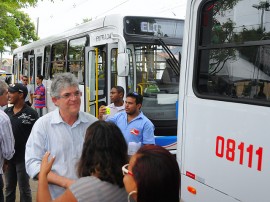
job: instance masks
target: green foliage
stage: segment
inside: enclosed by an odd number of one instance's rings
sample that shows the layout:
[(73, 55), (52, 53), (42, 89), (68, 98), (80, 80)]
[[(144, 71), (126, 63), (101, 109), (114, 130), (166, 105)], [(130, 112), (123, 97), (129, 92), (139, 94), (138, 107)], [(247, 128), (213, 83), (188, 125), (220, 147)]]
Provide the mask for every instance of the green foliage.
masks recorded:
[(31, 6), (35, 6), (38, 1), (39, 0), (1, 0), (1, 3), (3, 3), (11, 5), (16, 6), (16, 8), (21, 8)]
[(76, 26), (80, 26), (78, 25), (83, 24), (87, 22), (92, 21), (92, 18), (83, 18), (83, 20), (82, 18), (83, 22), (79, 24), (80, 23), (76, 23)]
[(23, 45), (27, 44), (31, 41), (35, 41), (38, 40), (38, 37), (35, 32), (35, 27), (28, 15), (22, 12), (16, 12), (14, 16), (16, 20), (16, 25), (19, 29), (20, 33), (20, 38), (17, 40)]
[(222, 13), (225, 11), (227, 11), (231, 9), (240, 1), (242, 0), (218, 0), (220, 1), (216, 1), (214, 9), (214, 14), (219, 13), (221, 14)]
[[(232, 43), (235, 39), (235, 35), (233, 31), (234, 29), (235, 23), (229, 19), (228, 20), (228, 21), (221, 24), (216, 20), (212, 30), (212, 34), (211, 41), (214, 44)], [(226, 48), (228, 49), (213, 49), (210, 53), (211, 62), (210, 62), (209, 66), (209, 70), (210, 74), (215, 74), (221, 70), (224, 66), (226, 61), (235, 59), (236, 55), (235, 54), (235, 49), (231, 48)]]
[(6, 47), (11, 47), (11, 49), (16, 48), (18, 43), (24, 45), (30, 42), (39, 39), (35, 33), (35, 26), (31, 21), (29, 16), (25, 13), (19, 9), (23, 7), (32, 6), (36, 5), (37, 0), (1, 0), (0, 5), (0, 52), (4, 52)]

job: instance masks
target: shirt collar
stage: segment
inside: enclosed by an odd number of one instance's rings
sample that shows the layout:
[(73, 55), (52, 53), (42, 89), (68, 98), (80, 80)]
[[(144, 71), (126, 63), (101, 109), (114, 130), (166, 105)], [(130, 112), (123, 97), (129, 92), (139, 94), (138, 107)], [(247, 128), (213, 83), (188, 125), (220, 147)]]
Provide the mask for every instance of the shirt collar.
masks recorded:
[[(24, 112), (25, 109), (28, 105), (25, 103), (21, 110), (16, 114)], [(9, 108), (8, 106), (7, 111), (13, 113), (14, 106), (10, 107)]]
[[(52, 124), (65, 123), (60, 115), (59, 108), (57, 108), (51, 113), (53, 113), (52, 118)], [(76, 124), (83, 122), (83, 123), (87, 123), (89, 121), (83, 112), (79, 111), (79, 116), (78, 118), (73, 125)]]
[[(139, 115), (132, 120), (131, 122), (137, 119), (142, 119), (143, 117), (143, 113), (144, 112), (140, 111)], [(124, 112), (123, 113), (127, 121), (127, 114), (128, 113)]]

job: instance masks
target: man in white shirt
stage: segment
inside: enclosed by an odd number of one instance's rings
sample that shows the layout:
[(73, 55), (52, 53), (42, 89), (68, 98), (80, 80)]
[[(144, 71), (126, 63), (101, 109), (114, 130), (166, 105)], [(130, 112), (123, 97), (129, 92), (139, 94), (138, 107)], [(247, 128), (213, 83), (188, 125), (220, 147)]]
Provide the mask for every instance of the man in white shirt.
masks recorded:
[[(28, 93), (25, 99), (25, 103), (30, 106), (33, 104), (33, 89), (31, 85), (29, 84), (28, 83), (28, 76), (24, 75), (22, 78), (22, 84), (27, 87), (28, 91)], [(31, 103), (30, 101), (31, 99)]]
[[(116, 113), (121, 112), (125, 110), (124, 100), (123, 99), (125, 93), (123, 87), (119, 86), (113, 86), (110, 92), (110, 98), (112, 103), (107, 106), (102, 105), (99, 109), (99, 120), (105, 120), (115, 115)], [(106, 109), (107, 107), (107, 111)]]
[(85, 112), (80, 111), (81, 99), (82, 94), (79, 89), (78, 81), (74, 75), (70, 73), (62, 73), (55, 75), (51, 85), (50, 93), (52, 98), (52, 100), (57, 107), (54, 111), (48, 113), (37, 120), (33, 127), (27, 142), (25, 156), (26, 170), (30, 178), (39, 179), (40, 165), (45, 152), (49, 151), (53, 157), (55, 155), (55, 160), (52, 168), (47, 177), (49, 184), (50, 193), (53, 199), (64, 193), (65, 189), (67, 188), (78, 178), (76, 172), (76, 165), (81, 155), (85, 134), (88, 127), (93, 123), (99, 119)]

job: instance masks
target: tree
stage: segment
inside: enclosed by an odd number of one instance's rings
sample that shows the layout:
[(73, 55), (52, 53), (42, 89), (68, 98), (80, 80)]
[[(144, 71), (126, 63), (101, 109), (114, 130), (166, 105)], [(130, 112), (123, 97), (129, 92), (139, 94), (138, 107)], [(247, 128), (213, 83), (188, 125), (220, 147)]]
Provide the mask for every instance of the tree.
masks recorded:
[(24, 45), (38, 39), (38, 37), (35, 32), (35, 26), (31, 21), (29, 16), (25, 13), (20, 10), (22, 8), (31, 6), (35, 6), (38, 0), (1, 0), (0, 3), (0, 66), (1, 68), (2, 54), (6, 49), (4, 48), (10, 47), (12, 50), (18, 46), (18, 42)]
[(35, 6), (38, 1), (39, 0), (1, 0), (1, 3), (12, 5), (16, 7), (17, 9), (19, 8), (31, 6)]
[[(4, 52), (6, 47), (11, 47), (11, 49), (15, 49), (19, 41), (23, 45), (29, 43), (38, 39), (38, 38), (35, 32), (35, 25), (31, 21), (29, 16), (25, 13), (20, 10), (22, 8), (31, 6), (35, 6), (38, 0), (1, 0), (0, 5), (0, 52)], [(49, 0), (52, 1), (54, 0)]]

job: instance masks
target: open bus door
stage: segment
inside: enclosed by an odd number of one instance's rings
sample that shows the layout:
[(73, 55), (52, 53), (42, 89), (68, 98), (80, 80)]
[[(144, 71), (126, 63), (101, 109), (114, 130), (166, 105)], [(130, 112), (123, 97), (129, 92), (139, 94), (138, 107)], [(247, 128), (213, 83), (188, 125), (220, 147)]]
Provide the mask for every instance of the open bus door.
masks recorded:
[[(84, 111), (89, 113), (97, 117), (98, 116), (99, 100), (99, 77), (103, 76), (98, 74), (100, 73), (99, 68), (100, 68), (99, 55), (103, 53), (101, 53), (100, 49), (92, 47), (86, 47), (85, 50), (85, 90), (85, 97), (85, 105), (84, 103), (85, 108)], [(105, 77), (103, 79), (105, 82)]]

